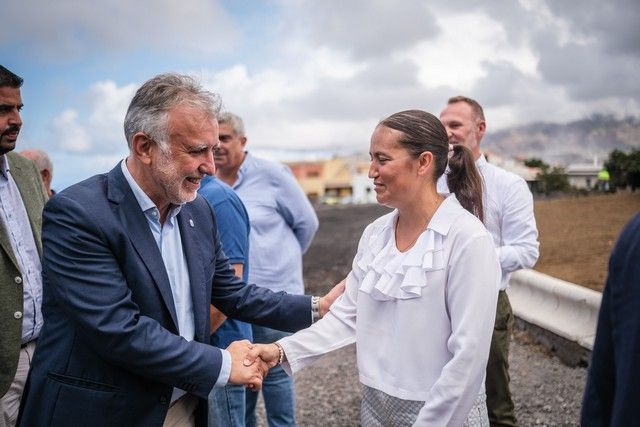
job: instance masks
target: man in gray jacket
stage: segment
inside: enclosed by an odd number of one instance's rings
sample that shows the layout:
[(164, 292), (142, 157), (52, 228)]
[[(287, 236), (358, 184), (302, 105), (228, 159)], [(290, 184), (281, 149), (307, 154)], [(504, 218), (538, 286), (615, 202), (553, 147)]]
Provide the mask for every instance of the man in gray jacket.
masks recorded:
[(23, 107), (20, 90), (23, 80), (0, 64), (0, 351), (0, 427), (15, 426), (21, 398), (36, 342), (43, 322), (41, 310), (42, 288), (40, 256), (42, 252), (40, 233), (42, 209), (47, 198), (37, 170), (31, 161), (13, 152), (22, 124), (20, 111)]

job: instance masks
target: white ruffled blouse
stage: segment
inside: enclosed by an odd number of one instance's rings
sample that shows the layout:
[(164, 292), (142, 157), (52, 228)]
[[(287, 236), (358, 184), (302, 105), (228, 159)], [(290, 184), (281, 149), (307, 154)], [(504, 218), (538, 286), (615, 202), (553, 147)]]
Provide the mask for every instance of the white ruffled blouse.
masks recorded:
[(346, 292), (333, 304), (329, 313), (312, 326), (280, 341), (288, 359), (285, 368), (290, 374), (308, 365), (327, 352), (356, 342), (360, 382), (401, 399), (426, 401), (415, 425), (462, 425), (483, 385), (500, 280), (500, 265), (491, 237), (479, 220), (462, 208), (453, 194), (446, 198), (412, 248), (402, 253), (396, 248), (394, 227), (397, 217), (396, 210), (376, 220), (364, 230), (347, 282)]

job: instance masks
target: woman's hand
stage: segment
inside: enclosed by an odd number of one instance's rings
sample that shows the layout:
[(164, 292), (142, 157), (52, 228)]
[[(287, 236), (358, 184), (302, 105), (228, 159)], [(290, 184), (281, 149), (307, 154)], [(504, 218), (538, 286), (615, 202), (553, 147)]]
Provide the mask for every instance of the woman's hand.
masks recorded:
[(251, 366), (258, 358), (267, 364), (268, 368), (270, 369), (277, 365), (279, 361), (280, 355), (280, 348), (274, 343), (269, 344), (253, 344), (253, 346), (246, 356), (244, 363), (245, 366)]

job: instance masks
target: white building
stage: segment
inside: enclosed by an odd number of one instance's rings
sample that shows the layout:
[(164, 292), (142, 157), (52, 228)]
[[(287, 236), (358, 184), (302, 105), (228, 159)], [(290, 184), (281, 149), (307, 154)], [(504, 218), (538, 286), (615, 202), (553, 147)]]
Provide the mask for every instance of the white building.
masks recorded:
[(566, 168), (566, 172), (570, 185), (578, 189), (593, 189), (598, 184), (598, 173), (603, 169), (603, 165), (599, 163), (598, 158), (594, 157), (593, 163), (581, 164), (571, 164)]

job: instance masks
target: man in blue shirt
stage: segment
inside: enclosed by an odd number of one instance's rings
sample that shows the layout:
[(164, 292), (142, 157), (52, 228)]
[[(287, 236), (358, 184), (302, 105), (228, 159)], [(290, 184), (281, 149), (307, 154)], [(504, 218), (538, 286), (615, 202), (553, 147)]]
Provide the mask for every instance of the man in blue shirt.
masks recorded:
[[(202, 180), (199, 192), (213, 208), (216, 215), (218, 230), (225, 254), (235, 272), (236, 276), (241, 277), (245, 283), (248, 279), (249, 263), (249, 236), (250, 226), (248, 214), (241, 200), (229, 186), (212, 176), (208, 176)], [(209, 396), (208, 415), (208, 426), (236, 426), (243, 427), (245, 423), (245, 386), (229, 384), (223, 387), (214, 387)], [(211, 310), (211, 331), (215, 332), (211, 337), (211, 344), (216, 347), (227, 348), (233, 341), (244, 340), (252, 341), (251, 324), (228, 318), (212, 305)]]
[[(214, 153), (217, 177), (231, 186), (240, 197), (248, 211), (251, 225), (250, 242), (250, 257), (252, 265), (248, 279), (275, 291), (285, 291), (292, 294), (303, 294), (302, 255), (308, 249), (318, 227), (318, 220), (313, 208), (289, 169), (284, 165), (255, 157), (245, 151), (246, 139), (241, 118), (231, 113), (223, 113), (218, 117), (220, 142)], [(269, 426), (295, 426), (295, 406), (293, 380), (278, 366), (271, 369), (263, 384), (263, 393)], [(254, 343), (271, 343), (283, 337), (287, 333), (253, 324)], [(255, 426), (255, 408), (257, 393), (247, 392), (247, 426)]]

